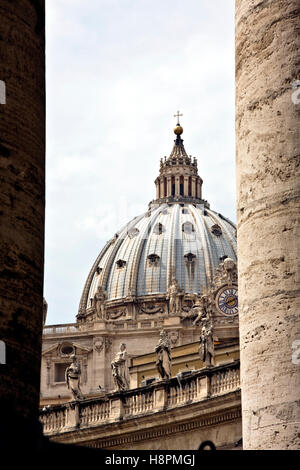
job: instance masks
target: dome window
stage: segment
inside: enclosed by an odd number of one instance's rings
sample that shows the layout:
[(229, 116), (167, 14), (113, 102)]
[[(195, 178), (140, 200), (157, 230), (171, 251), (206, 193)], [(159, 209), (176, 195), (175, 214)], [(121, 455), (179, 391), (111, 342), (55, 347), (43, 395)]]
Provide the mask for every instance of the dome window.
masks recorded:
[(98, 267), (97, 266), (96, 273), (98, 275), (100, 275), (102, 271), (102, 268)]
[(158, 235), (162, 234), (163, 230), (163, 225), (161, 223), (157, 223), (154, 227), (154, 233)]
[(158, 266), (160, 257), (156, 254), (150, 254), (150, 256), (149, 254), (147, 258), (148, 260), (148, 264), (150, 267), (154, 267)]
[(216, 224), (211, 227), (211, 232), (216, 236), (220, 236), (222, 235), (222, 231), (221, 227), (217, 224)]
[(184, 257), (186, 264), (192, 264), (194, 261), (196, 257), (196, 255), (190, 252), (188, 254), (184, 255)]
[(120, 269), (124, 267), (125, 267), (126, 263), (126, 261), (119, 259), (116, 263), (118, 269)]
[(185, 233), (189, 234), (195, 231), (194, 226), (191, 222), (186, 222), (182, 224), (182, 231)]
[(139, 230), (135, 227), (133, 228), (132, 228), (128, 230), (128, 234), (129, 238), (133, 238), (139, 234)]

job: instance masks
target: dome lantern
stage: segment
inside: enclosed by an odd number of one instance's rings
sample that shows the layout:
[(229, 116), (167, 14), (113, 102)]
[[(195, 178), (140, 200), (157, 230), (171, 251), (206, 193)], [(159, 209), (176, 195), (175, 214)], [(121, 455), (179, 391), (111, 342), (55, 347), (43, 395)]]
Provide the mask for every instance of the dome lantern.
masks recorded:
[(182, 202), (185, 203), (206, 203), (202, 199), (202, 179), (198, 174), (197, 159), (190, 156), (186, 153), (181, 136), (183, 132), (183, 128), (180, 124), (179, 117), (184, 115), (178, 112), (173, 116), (177, 118), (177, 123), (174, 132), (176, 137), (172, 151), (168, 159), (166, 158), (160, 162), (160, 175), (155, 179), (156, 191), (156, 200), (151, 203), (158, 204), (165, 202), (170, 203)]

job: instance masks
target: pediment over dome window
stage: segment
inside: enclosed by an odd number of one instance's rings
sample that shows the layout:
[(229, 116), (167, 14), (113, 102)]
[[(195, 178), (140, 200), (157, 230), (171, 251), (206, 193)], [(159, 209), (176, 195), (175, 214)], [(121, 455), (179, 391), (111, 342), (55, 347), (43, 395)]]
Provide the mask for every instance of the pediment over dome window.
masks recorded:
[(158, 266), (160, 258), (157, 254), (150, 254), (150, 256), (149, 254), (147, 258), (148, 260), (148, 264), (150, 267), (154, 267)]
[(153, 231), (154, 233), (159, 235), (160, 234), (164, 231), (164, 228), (162, 224), (161, 223), (157, 223), (154, 227)]
[(185, 262), (188, 263), (193, 263), (196, 257), (196, 255), (190, 252), (185, 255), (184, 256)]
[(216, 236), (221, 236), (222, 234), (222, 230), (221, 228), (218, 224), (214, 224), (211, 228), (211, 232)]
[(188, 234), (193, 232), (195, 231), (194, 226), (191, 222), (186, 222), (182, 224), (182, 230), (183, 232)]
[(74, 342), (64, 342), (60, 343), (56, 343), (52, 345), (48, 348), (43, 351), (42, 352), (42, 356), (65, 357), (69, 357), (73, 354), (78, 355), (87, 355), (90, 351), (91, 353), (92, 349)]
[(139, 230), (135, 227), (132, 228), (128, 230), (128, 234), (129, 238), (133, 238), (139, 234)]
[(124, 260), (118, 259), (120, 260), (116, 261), (117, 268), (120, 269), (124, 267), (125, 267), (126, 263), (126, 261)]

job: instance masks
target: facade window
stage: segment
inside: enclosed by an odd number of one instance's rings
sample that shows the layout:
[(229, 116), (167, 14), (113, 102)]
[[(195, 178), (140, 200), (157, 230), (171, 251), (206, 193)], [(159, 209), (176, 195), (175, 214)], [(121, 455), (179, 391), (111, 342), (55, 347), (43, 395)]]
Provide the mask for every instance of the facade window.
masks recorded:
[(61, 355), (66, 355), (68, 356), (74, 353), (74, 347), (70, 344), (63, 344), (60, 349), (61, 353)]
[(126, 261), (119, 259), (116, 263), (118, 269), (120, 269), (124, 267), (125, 267), (126, 263)]
[(54, 373), (54, 381), (57, 382), (65, 382), (65, 372), (67, 367), (69, 367), (70, 363), (57, 363), (55, 364)]
[(183, 196), (184, 194), (184, 180), (183, 176), (180, 176), (180, 195)]

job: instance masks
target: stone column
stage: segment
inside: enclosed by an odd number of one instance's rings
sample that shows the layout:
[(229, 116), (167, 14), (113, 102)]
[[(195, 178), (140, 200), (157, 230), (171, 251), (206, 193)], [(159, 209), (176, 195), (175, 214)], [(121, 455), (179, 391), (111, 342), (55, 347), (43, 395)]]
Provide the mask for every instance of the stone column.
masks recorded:
[(300, 195), (299, 172), (300, 166), (299, 103), (292, 85), (299, 77), (299, 37), (298, 33), (300, 9), (299, 0), (282, 1), (236, 0), (236, 93), (237, 183), (238, 255), (240, 328), (243, 435), (244, 449), (299, 449), (300, 393), (300, 321), (299, 289), (300, 219)]
[(45, 7), (43, 0), (14, 2), (7, 0), (1, 0), (0, 7), (0, 58), (0, 79), (6, 83), (6, 104), (0, 104), (1, 117), (0, 124), (1, 187), (0, 195), (1, 215), (1, 225), (0, 258), (1, 262), (0, 279), (0, 338), (5, 342), (7, 351), (6, 366), (1, 367), (0, 407), (6, 412), (2, 416), (2, 427), (5, 431), (4, 442), (9, 442), (11, 429), (16, 443), (30, 446), (39, 436), (38, 418), (43, 310), (44, 225), (45, 185), (45, 33), (44, 29)]
[(167, 195), (168, 197), (171, 196), (172, 192), (171, 180), (171, 176), (168, 176), (167, 179)]
[(165, 197), (164, 190), (164, 179), (162, 176), (160, 179), (160, 196), (161, 198)]
[(186, 175), (184, 178), (184, 196), (187, 197), (188, 195), (188, 178)]
[(197, 179), (197, 197), (201, 199), (202, 198), (201, 189), (201, 181), (199, 177)]
[(180, 194), (180, 178), (181, 177), (177, 176), (175, 178), (175, 196), (179, 196)]
[(156, 180), (155, 185), (156, 183), (156, 199), (159, 199), (160, 197), (160, 185), (159, 180)]
[(192, 177), (192, 197), (195, 197), (196, 195), (196, 178), (194, 177)]

